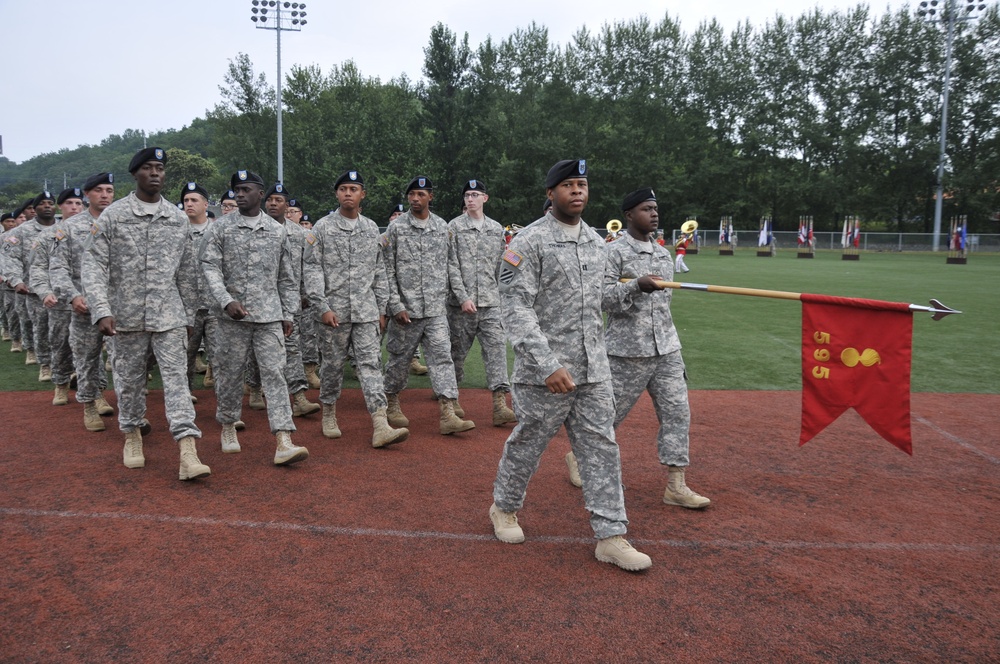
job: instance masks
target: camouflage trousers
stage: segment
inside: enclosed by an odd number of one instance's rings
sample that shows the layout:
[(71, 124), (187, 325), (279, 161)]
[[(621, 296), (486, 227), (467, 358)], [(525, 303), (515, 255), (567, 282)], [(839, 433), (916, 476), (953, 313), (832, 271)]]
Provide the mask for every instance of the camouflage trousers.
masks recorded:
[(89, 314), (82, 315), (73, 312), (70, 327), (70, 344), (73, 356), (74, 367), (77, 374), (77, 383), (76, 398), (79, 403), (88, 403), (96, 400), (107, 386), (107, 375), (102, 360), (102, 349), (104, 338), (92, 322)]
[(649, 391), (659, 423), (657, 440), (658, 456), (660, 464), (685, 467), (689, 465), (689, 447), (690, 413), (687, 388), (685, 380), (685, 366), (679, 350), (665, 355), (634, 358), (609, 356), (610, 365), (615, 394), (616, 410), (614, 425), (616, 429), (634, 406), (643, 391)]
[(320, 364), (320, 349), (319, 328), (323, 326), (313, 315), (314, 309), (310, 308), (305, 310), (301, 314), (296, 316), (296, 322), (299, 326), (300, 332), (300, 350), (303, 364)]
[(54, 385), (64, 385), (69, 383), (71, 375), (74, 371), (73, 356), (69, 338), (73, 311), (61, 309), (51, 309), (49, 313), (49, 338), (51, 353), (51, 380)]
[(214, 350), (213, 343), (216, 336), (217, 319), (209, 314), (208, 310), (197, 311), (192, 336), (188, 339), (187, 358), (187, 373), (189, 388), (193, 389), (195, 370), (195, 362), (200, 347), (204, 342), (206, 361), (211, 364)]
[(2, 306), (5, 313), (6, 328), (13, 341), (20, 341), (22, 337), (20, 319), (17, 312), (16, 299), (16, 294), (12, 289), (4, 288), (0, 291), (3, 297)]
[[(300, 334), (297, 322), (293, 322), (293, 331), (290, 336), (284, 338), (285, 360), (283, 367), (283, 373), (287, 386), (287, 394), (294, 394), (308, 388), (308, 384), (306, 380), (301, 354), (299, 350)], [(251, 351), (247, 360), (245, 380), (246, 384), (256, 388), (262, 387), (261, 374), (255, 349), (251, 347)], [(222, 335), (219, 339), (225, 339)]]
[(461, 383), (464, 377), (464, 363), (473, 344), (474, 339), (478, 337), (486, 374), (487, 384), (490, 391), (500, 390), (510, 392), (506, 339), (502, 328), (500, 307), (484, 307), (473, 313), (463, 313), (460, 307), (448, 306), (448, 315), (452, 358), (455, 368), (457, 382)]
[(523, 505), (529, 481), (538, 468), (541, 456), (551, 440), (565, 423), (571, 447), (578, 461), (585, 504), (595, 536), (599, 539), (626, 534), (627, 522), (621, 478), (620, 452), (613, 430), (614, 406), (613, 388), (610, 381), (578, 385), (575, 390), (565, 394), (552, 394), (547, 387), (514, 383), (512, 391), (512, 400), (518, 422), (505, 443), (494, 486), (494, 501), (501, 510), (512, 513), (520, 510)]
[(250, 355), (259, 359), (258, 378), (261, 382), (266, 400), (269, 423), (272, 432), (297, 430), (292, 420), (292, 412), (284, 370), (286, 357), (285, 340), (281, 322), (257, 323), (235, 321), (226, 316), (222, 316), (217, 319), (218, 342), (213, 350), (212, 358), (217, 400), (217, 421), (221, 424), (231, 424), (241, 419), (243, 394), (243, 374)]
[(319, 372), (321, 383), (319, 401), (325, 404), (335, 403), (341, 395), (345, 365), (349, 356), (353, 358), (355, 368), (369, 413), (387, 407), (381, 364), (381, 342), (378, 321), (357, 323), (341, 323), (337, 328), (317, 323), (323, 360)]
[(15, 306), (16, 314), (19, 319), (21, 330), (21, 338), (23, 347), (26, 352), (35, 350), (33, 322), (28, 309), (28, 298), (35, 298), (37, 301), (37, 296), (19, 293), (15, 293)]
[(405, 389), (408, 379), (410, 363), (419, 344), (423, 343), (425, 357), (432, 388), (435, 394), (452, 399), (458, 399), (458, 390), (454, 365), (451, 358), (450, 336), (446, 315), (414, 319), (407, 325), (399, 325), (393, 317), (388, 327), (387, 349), (390, 354), (385, 373), (385, 390), (387, 394), (397, 394)]
[(51, 365), (51, 348), (49, 338), (49, 314), (50, 310), (42, 305), (40, 298), (34, 294), (25, 295), (25, 301), (33, 332), (34, 348), (39, 365)]
[(176, 441), (188, 436), (201, 437), (201, 433), (195, 423), (195, 412), (186, 378), (186, 357), (187, 335), (185, 326), (161, 332), (117, 332), (114, 337), (114, 376), (119, 408), (119, 426), (122, 432), (128, 433), (139, 427), (146, 413), (147, 355), (151, 348), (158, 363), (164, 389), (165, 412), (171, 434)]

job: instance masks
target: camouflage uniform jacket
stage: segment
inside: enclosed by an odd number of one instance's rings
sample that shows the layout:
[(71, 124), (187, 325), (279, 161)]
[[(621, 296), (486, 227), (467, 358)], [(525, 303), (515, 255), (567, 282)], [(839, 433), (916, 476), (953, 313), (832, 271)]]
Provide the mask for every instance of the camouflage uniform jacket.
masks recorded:
[[(606, 333), (607, 351), (609, 355), (625, 357), (651, 357), (679, 351), (681, 347), (672, 319), (670, 308), (672, 293), (670, 288), (643, 294), (638, 287), (638, 276), (657, 275), (668, 281), (673, 277), (673, 263), (671, 255), (665, 248), (654, 242), (645, 248), (627, 233), (622, 238), (607, 246), (608, 255), (604, 278), (603, 307), (608, 314)], [(625, 283), (620, 282), (623, 277), (632, 280)]]
[(106, 316), (113, 316), (118, 331), (161, 332), (185, 326), (193, 326), (197, 305), (196, 259), (188, 230), (188, 219), (172, 204), (162, 196), (154, 214), (145, 213), (133, 191), (126, 197), (111, 204), (92, 225), (82, 269), (82, 281), (94, 324)]
[(486, 216), (482, 222), (477, 222), (465, 213), (449, 222), (450, 244), (448, 262), (448, 273), (450, 284), (448, 303), (458, 307), (470, 298), (477, 308), (499, 306), (500, 298), (497, 276), (500, 260), (506, 247), (503, 230), (499, 223)]
[(6, 256), (6, 239), (16, 228), (16, 227), (6, 231), (0, 232), (0, 287), (4, 290), (13, 290), (10, 281), (10, 274), (12, 270)]
[[(305, 245), (306, 230), (300, 225), (286, 218), (282, 224), (285, 228), (288, 236), (291, 248), (292, 264), (292, 268), (295, 281), (298, 284), (297, 289), (301, 299), (305, 299), (307, 296), (303, 280), (303, 260)], [(296, 311), (300, 308), (296, 306)]]
[(10, 286), (15, 287), (23, 283), (27, 286), (29, 285), (29, 272), (31, 252), (37, 241), (39, 233), (50, 227), (41, 224), (34, 218), (13, 229), (5, 237), (2, 248), (6, 262), (4, 269), (4, 275), (7, 279)]
[(601, 306), (601, 292), (604, 275), (605, 243), (590, 226), (582, 221), (579, 239), (570, 238), (550, 213), (518, 232), (503, 255), (499, 277), (504, 329), (516, 355), (511, 382), (544, 386), (545, 379), (561, 367), (566, 367), (576, 384), (594, 383), (612, 379), (605, 347)]
[(386, 270), (389, 287), (389, 314), (394, 315), (405, 310), (411, 318), (425, 318), (445, 315), (447, 295), (449, 286), (448, 271), (449, 236), (447, 222), (432, 212), (425, 221), (416, 220), (408, 210), (390, 223), (383, 240), (386, 260)]
[(86, 253), (86, 247), (90, 237), (92, 228), (97, 219), (88, 209), (64, 221), (61, 225), (64, 230), (64, 237), (59, 240), (59, 249), (52, 252), (49, 263), (50, 280), (55, 293), (59, 298), (71, 303), (76, 297), (84, 295), (82, 279), (82, 268)]
[(376, 321), (385, 310), (388, 299), (388, 287), (378, 228), (374, 221), (361, 215), (353, 222), (344, 218), (337, 210), (317, 221), (311, 231), (306, 231), (306, 248), (303, 261), (304, 279), (308, 297), (318, 318), (328, 311), (334, 312), (340, 322), (358, 323)]
[(44, 230), (37, 236), (36, 245), (31, 253), (29, 271), (28, 287), (42, 299), (51, 294), (57, 298), (58, 302), (52, 309), (56, 310), (67, 311), (72, 309), (69, 300), (55, 288), (55, 283), (51, 277), (51, 265), (53, 256), (64, 249), (64, 242), (68, 236), (64, 222), (58, 222)]
[[(189, 223), (189, 228), (193, 244), (194, 251), (196, 256), (200, 257), (202, 249), (208, 229), (213, 222), (209, 220), (202, 224)], [(210, 308), (211, 301), (211, 297), (208, 293), (205, 285), (204, 274), (199, 260), (196, 267), (197, 288), (198, 296), (198, 310), (206, 310)]]
[(221, 316), (226, 306), (235, 301), (240, 302), (249, 313), (242, 321), (256, 323), (292, 321), (299, 308), (298, 285), (293, 272), (296, 251), (291, 242), (287, 230), (288, 224), (279, 223), (263, 213), (254, 218), (248, 218), (235, 211), (210, 224), (201, 251), (200, 258), (206, 289), (212, 300), (211, 310)]

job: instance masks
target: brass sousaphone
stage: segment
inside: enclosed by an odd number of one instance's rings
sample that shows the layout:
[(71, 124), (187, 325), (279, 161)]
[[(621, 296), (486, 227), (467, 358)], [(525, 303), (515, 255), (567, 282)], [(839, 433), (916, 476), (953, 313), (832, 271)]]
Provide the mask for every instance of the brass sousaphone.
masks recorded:
[(606, 223), (606, 229), (608, 233), (616, 233), (622, 229), (622, 222), (617, 219), (613, 219)]
[(682, 224), (681, 228), (681, 232), (684, 234), (689, 235), (693, 234), (698, 228), (698, 222), (695, 220), (688, 220)]

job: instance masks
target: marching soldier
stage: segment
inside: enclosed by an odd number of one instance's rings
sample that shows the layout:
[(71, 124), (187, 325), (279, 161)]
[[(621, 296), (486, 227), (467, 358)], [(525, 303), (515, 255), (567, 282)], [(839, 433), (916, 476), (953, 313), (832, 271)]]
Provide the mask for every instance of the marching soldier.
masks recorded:
[(505, 444), (494, 484), (494, 502), (489, 512), (496, 537), (507, 544), (525, 541), (516, 513), (523, 505), (528, 484), (550, 440), (565, 423), (573, 451), (579, 457), (585, 503), (597, 541), (595, 558), (633, 572), (651, 567), (650, 557), (634, 549), (625, 539), (627, 523), (621, 479), (620, 454), (613, 428), (614, 412), (612, 383), (604, 341), (601, 296), (606, 244), (581, 218), (589, 197), (587, 164), (583, 159), (559, 161), (548, 172), (545, 185), (553, 206), (547, 214), (518, 233), (504, 254), (499, 278), (506, 334), (514, 349), (513, 400), (518, 422)]
[[(209, 302), (204, 289), (204, 277), (199, 263), (196, 267), (198, 302), (193, 332), (188, 340), (187, 355), (187, 372), (189, 389), (194, 389), (194, 376), (197, 371), (199, 349), (203, 343), (208, 366), (203, 368), (203, 373), (207, 373), (214, 349), (216, 319), (209, 315)], [(195, 254), (199, 257), (209, 225), (208, 212), (208, 192), (196, 182), (187, 182), (182, 191), (182, 209), (189, 222), (189, 230), (193, 241)], [(197, 399), (192, 393), (192, 400), (197, 404)]]
[(440, 412), (440, 433), (445, 435), (472, 429), (475, 424), (458, 416), (455, 411), (458, 393), (454, 364), (451, 358), (449, 333), (446, 312), (449, 241), (447, 223), (429, 210), (433, 197), (433, 187), (429, 177), (417, 176), (409, 184), (405, 192), (411, 208), (391, 222), (383, 238), (389, 289), (389, 312), (393, 317), (388, 329), (387, 348), (389, 355), (385, 378), (389, 423), (395, 427), (406, 427), (410, 423), (400, 409), (399, 394), (406, 386), (410, 364), (418, 345), (423, 341), (433, 392), (438, 396)]
[(217, 419), (222, 426), (221, 445), (224, 453), (241, 452), (235, 425), (241, 418), (243, 372), (251, 348), (257, 358), (271, 430), (276, 439), (275, 465), (289, 465), (309, 458), (308, 449), (291, 444), (291, 433), (297, 429), (292, 421), (292, 409), (287, 396), (285, 339), (292, 334), (294, 315), (299, 306), (299, 284), (293, 269), (296, 249), (288, 238), (288, 224), (280, 224), (260, 210), (265, 186), (259, 175), (242, 169), (231, 177), (231, 188), (235, 193), (238, 209), (210, 225), (201, 251), (201, 264), (214, 315), (217, 319), (220, 343), (213, 349), (216, 368)]
[[(506, 396), (510, 391), (507, 363), (506, 343), (502, 327), (497, 272), (501, 257), (506, 247), (503, 227), (484, 213), (483, 206), (489, 199), (485, 185), (481, 180), (471, 179), (462, 186), (466, 212), (449, 222), (450, 243), (448, 268), (450, 287), (448, 302), (448, 318), (451, 341), (451, 350), (457, 382), (461, 382), (464, 375), (464, 363), (475, 338), (479, 338), (488, 385), (493, 395), (492, 423), (497, 427), (515, 420), (514, 412), (507, 406)], [(465, 417), (456, 400), (455, 411), (457, 416)]]
[(87, 209), (63, 221), (65, 236), (59, 240), (59, 248), (53, 252), (50, 262), (50, 278), (56, 293), (70, 303), (73, 311), (70, 323), (70, 343), (77, 380), (76, 401), (84, 405), (84, 427), (94, 432), (106, 430), (101, 417), (115, 412), (102, 394), (107, 385), (107, 374), (102, 359), (103, 336), (91, 320), (87, 296), (83, 293), (82, 268), (86, 251), (86, 244), (100, 215), (114, 200), (114, 179), (112, 173), (102, 172), (89, 177), (82, 188), (89, 204)]
[(322, 433), (329, 438), (342, 437), (336, 418), (336, 403), (340, 396), (345, 362), (351, 354), (373, 424), (372, 446), (378, 448), (405, 441), (409, 434), (408, 428), (392, 428), (387, 421), (387, 404), (381, 367), (381, 331), (386, 325), (384, 312), (388, 301), (388, 290), (377, 224), (358, 212), (365, 193), (363, 177), (357, 171), (351, 170), (341, 175), (334, 185), (340, 208), (318, 221), (307, 235), (304, 262), (304, 280), (313, 310), (319, 318), (322, 355), (320, 401), (323, 407)]
[[(301, 326), (299, 330), (299, 346), (306, 380), (309, 387), (313, 389), (319, 389), (322, 385), (317, 371), (320, 363), (319, 340), (316, 318), (309, 312), (305, 312), (296, 319)], [(305, 230), (311, 229), (312, 224), (307, 221), (307, 217), (304, 213), (300, 202), (294, 198), (288, 200), (286, 215), (287, 219)], [(303, 282), (303, 297), (306, 298), (305, 291), (305, 285)], [(303, 252), (307, 247), (303, 245)]]
[[(689, 463), (690, 412), (681, 347), (670, 309), (672, 290), (660, 290), (653, 281), (657, 279), (672, 280), (673, 272), (669, 252), (651, 239), (658, 226), (657, 202), (652, 188), (643, 188), (628, 194), (622, 204), (627, 226), (627, 235), (609, 247), (604, 280), (603, 308), (608, 313), (605, 337), (614, 387), (616, 411), (614, 425), (616, 429), (629, 413), (644, 390), (650, 393), (659, 422), (658, 455), (661, 464), (667, 466), (667, 484), (663, 499), (664, 503), (692, 509), (706, 508), (711, 501), (688, 488), (685, 482), (685, 470)], [(579, 477), (571, 451), (567, 456), (572, 482), (578, 486)]]
[(193, 325), (197, 302), (196, 263), (186, 217), (160, 194), (165, 180), (167, 155), (161, 147), (149, 147), (135, 154), (128, 167), (136, 182), (136, 191), (108, 206), (93, 225), (81, 274), (91, 318), (103, 335), (115, 338), (114, 376), (119, 400), (119, 425), (126, 438), (122, 459), (127, 468), (141, 468), (145, 465), (140, 428), (144, 421), (147, 354), (151, 347), (158, 362), (163, 383), (166, 416), (174, 439), (178, 441), (180, 453), (179, 479), (188, 480), (209, 476), (211, 469), (197, 458), (196, 439), (201, 437), (186, 377), (186, 347), (188, 328)]
[[(22, 352), (23, 348), (21, 340), (21, 322), (17, 314), (16, 301), (16, 294), (10, 283), (9, 271), (5, 257), (5, 252), (0, 250), (0, 295), (3, 299), (0, 303), (4, 310), (5, 330), (4, 341), (11, 341), (11, 352)], [(4, 247), (7, 238), (19, 224), (18, 217), (23, 213), (17, 208), (11, 213), (4, 213), (3, 218), (3, 231), (0, 235), (0, 247)]]

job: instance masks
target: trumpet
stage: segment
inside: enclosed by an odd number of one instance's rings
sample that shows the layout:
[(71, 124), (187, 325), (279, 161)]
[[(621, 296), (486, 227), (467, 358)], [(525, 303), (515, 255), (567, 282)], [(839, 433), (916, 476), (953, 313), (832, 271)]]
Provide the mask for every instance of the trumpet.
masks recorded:
[(622, 222), (617, 219), (613, 219), (606, 223), (606, 229), (608, 233), (616, 233), (622, 229)]

